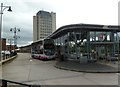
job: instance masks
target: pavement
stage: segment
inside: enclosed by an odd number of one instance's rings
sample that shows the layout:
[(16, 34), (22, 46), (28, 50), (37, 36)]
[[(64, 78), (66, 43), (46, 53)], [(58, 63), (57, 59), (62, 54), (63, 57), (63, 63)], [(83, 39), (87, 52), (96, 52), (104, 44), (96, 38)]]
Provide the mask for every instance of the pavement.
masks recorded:
[(61, 62), (57, 62), (55, 66), (56, 67), (60, 69), (68, 70), (73, 71), (81, 72), (92, 73), (118, 73), (118, 70), (120, 73), (120, 70), (118, 68), (118, 62), (117, 64), (115, 63), (110, 63), (112, 62), (106, 63), (99, 63), (101, 62), (97, 63), (99, 62), (94, 63), (96, 62), (92, 63), (82, 63), (74, 61), (63, 61)]
[(3, 64), (16, 58), (18, 56), (16, 55), (11, 57), (10, 57), (1, 61), (0, 60), (0, 64)]

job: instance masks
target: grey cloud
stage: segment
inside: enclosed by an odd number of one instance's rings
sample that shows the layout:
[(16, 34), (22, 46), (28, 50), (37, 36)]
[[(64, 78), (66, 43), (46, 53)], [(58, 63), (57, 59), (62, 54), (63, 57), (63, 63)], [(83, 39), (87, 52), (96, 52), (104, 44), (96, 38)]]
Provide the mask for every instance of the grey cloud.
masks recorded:
[[(20, 28), (21, 31), (16, 33), (19, 34), (17, 35), (21, 37), (17, 39), (19, 40), (17, 42), (19, 46), (23, 45), (28, 44), (32, 41), (32, 35), (33, 37), (32, 30), (32, 19), (33, 15), (28, 13), (30, 12), (28, 11), (27, 10), (27, 6), (24, 4), (23, 3), (19, 4), (16, 3), (17, 5), (17, 7), (14, 6), (16, 6), (14, 2), (13, 4), (12, 2), (12, 6), (13, 12), (9, 13), (10, 12), (5, 12), (3, 16), (3, 26), (2, 33), (2, 37), (7, 39), (7, 43), (9, 43), (8, 39), (13, 38), (13, 34), (14, 36), (13, 32), (10, 32), (10, 29), (15, 27)], [(22, 8), (19, 8), (20, 7)]]
[[(104, 0), (104, 4), (102, 0), (98, 1), (94, 1), (94, 4), (92, 1), (88, 0), (88, 3), (86, 3), (86, 1), (81, 0), (73, 1), (75, 0), (70, 0), (69, 2), (66, 0), (11, 0), (13, 1), (6, 0), (2, 0), (0, 1), (4, 3), (4, 5), (10, 5), (12, 8), (13, 12), (10, 12), (4, 11), (3, 18), (3, 37), (9, 38), (14, 35), (12, 34), (14, 33), (10, 33), (9, 30), (11, 28), (18, 27), (16, 28), (21, 28), (21, 32), (18, 33), (18, 36), (19, 34), (21, 38), (17, 41), (19, 41), (19, 45), (24, 45), (24, 43), (26, 44), (32, 41), (32, 32), (33, 28), (32, 25), (33, 15), (37, 15), (35, 14), (40, 10), (51, 11), (56, 12), (56, 17), (57, 27), (60, 27), (67, 24), (80, 23), (87, 23), (104, 24), (117, 24), (117, 18), (118, 20), (116, 13), (117, 15), (117, 6), (118, 0), (110, 0), (109, 2), (105, 1)], [(101, 6), (102, 3), (102, 8)], [(74, 5), (73, 3), (74, 1)], [(107, 7), (106, 5), (107, 3)], [(64, 18), (64, 22), (63, 20)]]
[(47, 2), (46, 3), (42, 1), (37, 1), (39, 2), (33, 1), (25, 1), (21, 2), (17, 1), (19, 2), (7, 2), (3, 3), (6, 5), (10, 5), (11, 6), (13, 11), (10, 13), (6, 11), (5, 12), (3, 16), (3, 28), (2, 33), (3, 31), (3, 35), (2, 37), (9, 39), (9, 38), (13, 38), (13, 32), (10, 32), (10, 28), (12, 28), (16, 27), (22, 29), (20, 30), (22, 31), (18, 32), (18, 36), (20, 36), (20, 38), (18, 40), (18, 45), (22, 45), (27, 44), (32, 41), (33, 34), (32, 33), (33, 29), (32, 25), (33, 21), (33, 15), (37, 15), (36, 14), (38, 11), (43, 9), (44, 10), (50, 10), (50, 12), (52, 7), (54, 7)]

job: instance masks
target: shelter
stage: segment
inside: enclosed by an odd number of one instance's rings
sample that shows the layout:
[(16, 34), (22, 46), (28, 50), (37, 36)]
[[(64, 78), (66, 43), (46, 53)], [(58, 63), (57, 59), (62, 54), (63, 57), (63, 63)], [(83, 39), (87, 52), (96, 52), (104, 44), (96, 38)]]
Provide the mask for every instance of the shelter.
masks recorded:
[(80, 63), (85, 63), (91, 61), (98, 61), (102, 59), (103, 60), (109, 60), (114, 59), (118, 56), (119, 52), (119, 44), (120, 26), (104, 25), (86, 24), (73, 24), (69, 25), (63, 26), (58, 29), (48, 37), (54, 39), (55, 45), (60, 47), (60, 53), (63, 57), (64, 59), (62, 60), (76, 60), (82, 62)]

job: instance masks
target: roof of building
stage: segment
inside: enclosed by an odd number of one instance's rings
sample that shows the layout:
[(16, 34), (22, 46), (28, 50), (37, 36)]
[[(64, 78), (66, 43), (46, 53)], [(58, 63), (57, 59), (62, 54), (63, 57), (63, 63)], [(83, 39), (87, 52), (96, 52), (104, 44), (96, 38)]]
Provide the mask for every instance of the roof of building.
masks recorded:
[(49, 36), (49, 37), (54, 39), (63, 35), (67, 33), (68, 32), (72, 32), (75, 31), (73, 32), (86, 31), (109, 31), (120, 32), (120, 26), (117, 26), (113, 25), (115, 26), (111, 25), (105, 25), (91, 24), (69, 24), (71, 25), (66, 25), (59, 28)]
[(40, 10), (41, 11), (37, 12), (36, 16), (37, 14), (37, 16), (46, 17), (50, 16), (51, 18), (51, 13), (50, 13), (46, 11)]

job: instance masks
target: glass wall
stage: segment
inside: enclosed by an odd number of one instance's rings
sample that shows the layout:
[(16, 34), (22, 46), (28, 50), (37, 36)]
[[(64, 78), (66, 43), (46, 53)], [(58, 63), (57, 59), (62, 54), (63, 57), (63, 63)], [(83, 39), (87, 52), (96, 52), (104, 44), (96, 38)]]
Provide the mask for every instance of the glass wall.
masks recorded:
[(79, 60), (79, 62), (82, 58), (86, 57), (88, 61), (91, 60), (97, 60), (95, 61), (103, 59), (106, 60), (111, 57), (115, 57), (119, 52), (119, 36), (117, 32), (98, 32), (94, 31), (96, 32), (82, 31), (78, 31), (80, 32), (69, 32), (66, 34), (56, 39), (55, 38), (55, 42), (56, 46), (59, 46), (61, 51), (61, 55), (64, 55), (65, 58), (69, 60), (73, 59), (74, 60)]
[(109, 60), (115, 57), (116, 57), (116, 56), (119, 52), (119, 37), (117, 32), (90, 32), (90, 42), (91, 46), (90, 44), (91, 48), (90, 49), (91, 59), (102, 60)]

